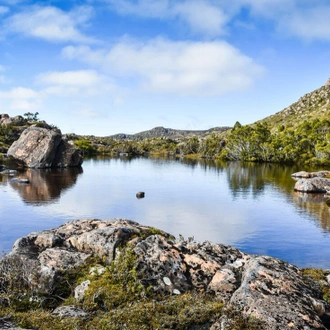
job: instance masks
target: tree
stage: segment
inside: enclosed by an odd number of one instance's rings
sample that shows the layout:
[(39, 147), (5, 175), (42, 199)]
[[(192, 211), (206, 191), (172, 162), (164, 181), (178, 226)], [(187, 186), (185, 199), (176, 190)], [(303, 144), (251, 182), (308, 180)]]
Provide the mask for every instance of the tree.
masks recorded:
[(24, 116), (26, 120), (27, 121), (31, 122), (35, 122), (39, 120), (38, 116), (39, 114), (38, 112), (32, 113), (33, 112), (28, 112), (24, 114)]

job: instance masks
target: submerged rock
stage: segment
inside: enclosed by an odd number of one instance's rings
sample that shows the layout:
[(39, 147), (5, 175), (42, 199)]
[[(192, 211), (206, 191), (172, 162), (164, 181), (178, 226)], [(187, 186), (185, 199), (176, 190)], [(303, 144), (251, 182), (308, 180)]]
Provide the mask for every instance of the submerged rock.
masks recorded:
[(57, 129), (50, 129), (33, 126), (24, 130), (19, 139), (12, 144), (7, 153), (8, 157), (12, 159), (25, 167), (36, 168), (63, 167), (80, 166), (83, 160), (82, 156), (78, 149), (76, 148), (66, 140), (62, 138), (61, 132)]
[[(223, 302), (227, 309), (233, 309), (248, 317), (253, 317), (265, 323), (264, 329), (326, 329), (321, 319), (328, 315), (329, 306), (322, 298), (322, 293), (318, 285), (307, 282), (302, 274), (302, 270), (284, 261), (266, 256), (249, 255), (229, 246), (207, 242), (176, 240), (169, 234), (154, 228), (144, 226), (132, 221), (122, 219), (109, 221), (94, 219), (72, 221), (53, 229), (32, 233), (17, 240), (10, 255), (5, 258), (19, 258), (23, 264), (30, 265), (38, 274), (39, 282), (30, 285), (37, 285), (40, 293), (52, 289), (54, 294), (56, 284), (67, 270), (73, 270), (83, 265), (90, 256), (101, 258), (109, 263), (119, 257), (125, 247), (131, 249), (134, 253), (136, 279), (146, 288), (158, 296), (181, 295), (187, 292), (196, 292), (196, 294), (208, 294), (218, 301)], [(209, 329), (230, 329), (230, 316), (222, 316), (209, 325)], [(81, 283), (75, 290), (77, 300), (84, 299), (85, 292), (92, 283), (94, 278), (90, 278), (90, 282)], [(95, 273), (95, 278), (103, 275)], [(219, 326), (226, 323), (229, 327)]]

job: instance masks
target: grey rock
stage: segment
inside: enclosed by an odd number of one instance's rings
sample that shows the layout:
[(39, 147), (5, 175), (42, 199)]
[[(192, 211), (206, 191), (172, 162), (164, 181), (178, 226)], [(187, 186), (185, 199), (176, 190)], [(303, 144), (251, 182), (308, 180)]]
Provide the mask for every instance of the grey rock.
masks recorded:
[(83, 318), (88, 317), (88, 315), (90, 315), (80, 308), (76, 306), (71, 305), (69, 306), (61, 306), (55, 309), (52, 313), (53, 315), (58, 316), (62, 318), (69, 318), (67, 317), (74, 318)]
[[(7, 117), (1, 117), (0, 122), (0, 124), (5, 125), (21, 126), (25, 125), (26, 122), (24, 118), (21, 116), (9, 117), (9, 116)], [(6, 116), (5, 114), (4, 116)]]
[[(109, 263), (115, 258), (118, 246), (126, 243), (130, 240), (141, 234), (147, 233), (151, 228), (147, 226), (140, 226), (135, 222), (121, 219), (110, 221), (94, 219), (88, 219), (84, 220), (78, 220), (66, 223), (57, 228), (33, 233), (19, 239), (14, 243), (11, 255), (12, 257), (19, 256), (27, 263), (35, 263), (34, 269), (38, 274), (37, 278), (38, 282), (33, 284), (38, 286), (39, 291), (45, 293), (53, 288), (61, 275), (63, 271), (72, 270), (77, 268), (84, 263), (92, 255), (96, 255), (101, 258), (105, 258)], [(163, 232), (165, 237), (172, 237), (168, 234)]]
[(330, 171), (324, 170), (323, 171), (311, 172), (302, 171), (291, 174), (292, 177), (297, 178), (308, 178), (319, 177), (323, 178), (329, 175)]
[(317, 177), (312, 177), (314, 178), (306, 179), (300, 179), (295, 183), (294, 190), (296, 191), (312, 193), (326, 193), (329, 189), (330, 191), (330, 179)]
[(89, 281), (91, 280), (86, 280), (76, 287), (74, 291), (74, 297), (77, 301), (81, 301), (84, 297), (85, 293), (89, 286), (91, 282)]
[(7, 153), (8, 157), (14, 160), (24, 166), (32, 168), (66, 167), (75, 166), (80, 166), (83, 159), (81, 153), (71, 144), (67, 141), (62, 139), (62, 135), (60, 131), (56, 129), (50, 129), (33, 126), (24, 130), (19, 139), (12, 144)]
[(13, 330), (32, 330), (30, 329), (24, 329), (20, 327), (16, 327), (14, 323), (12, 321), (11, 323), (10, 317), (0, 317), (0, 329)]

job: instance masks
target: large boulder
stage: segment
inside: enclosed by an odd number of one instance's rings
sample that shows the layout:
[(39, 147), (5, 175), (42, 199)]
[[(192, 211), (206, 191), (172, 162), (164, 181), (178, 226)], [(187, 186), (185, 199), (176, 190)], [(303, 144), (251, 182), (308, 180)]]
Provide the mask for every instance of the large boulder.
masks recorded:
[[(15, 258), (21, 260), (22, 268), (26, 271), (32, 267), (39, 291), (48, 290), (59, 281), (59, 277), (64, 271), (78, 268), (91, 256), (98, 256), (109, 263), (120, 258), (125, 247), (133, 250), (136, 257), (134, 272), (142, 285), (152, 291), (158, 296), (178, 295), (190, 291), (200, 294), (210, 294), (218, 301), (222, 301), (228, 309), (239, 311), (243, 316), (256, 318), (265, 324), (264, 329), (326, 329), (321, 319), (328, 314), (329, 306), (322, 298), (321, 290), (316, 283), (310, 284), (304, 277), (301, 269), (278, 259), (265, 256), (249, 255), (229, 246), (207, 242), (202, 243), (191, 240), (175, 240), (170, 234), (127, 220), (117, 220), (107, 221), (95, 219), (88, 219), (69, 222), (57, 228), (33, 233), (17, 240), (10, 255), (5, 259)], [(230, 329), (230, 318), (214, 319), (207, 329)], [(32, 285), (34, 280), (26, 273), (24, 277), (30, 279)], [(83, 299), (83, 291), (78, 299)], [(20, 264), (16, 259), (15, 265)]]
[(311, 178), (306, 178), (308, 179), (303, 178), (298, 180), (295, 184), (294, 189), (296, 191), (312, 193), (325, 193), (330, 190), (330, 179), (319, 177), (313, 177)]
[(44, 128), (34, 126), (24, 130), (19, 139), (12, 144), (7, 153), (8, 157), (14, 160), (25, 167), (36, 168), (63, 167), (80, 166), (83, 160), (82, 155), (77, 148), (76, 148), (66, 140), (62, 138), (61, 130)]

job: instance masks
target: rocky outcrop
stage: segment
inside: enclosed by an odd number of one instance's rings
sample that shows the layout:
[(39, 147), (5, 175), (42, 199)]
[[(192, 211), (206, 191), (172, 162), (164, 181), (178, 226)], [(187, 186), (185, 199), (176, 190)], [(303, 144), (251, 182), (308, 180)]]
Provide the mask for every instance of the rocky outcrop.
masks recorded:
[(295, 183), (294, 190), (296, 191), (312, 193), (325, 193), (330, 190), (330, 179), (319, 177), (311, 177), (313, 178), (305, 179), (300, 179)]
[(50, 129), (33, 126), (23, 131), (19, 139), (12, 144), (7, 153), (8, 157), (14, 160), (25, 167), (36, 168), (63, 167), (81, 166), (83, 159), (79, 150), (73, 146), (70, 142), (62, 138), (61, 130), (55, 129)]
[[(10, 255), (5, 258), (19, 258), (23, 264), (32, 265), (37, 274), (38, 282), (34, 284), (40, 292), (47, 291), (51, 286), (54, 293), (54, 286), (66, 270), (76, 269), (85, 263), (90, 256), (98, 256), (109, 263), (119, 258), (124, 248), (131, 248), (135, 256), (134, 272), (139, 282), (158, 296), (180, 295), (186, 292), (192, 292), (209, 294), (218, 301), (223, 302), (228, 309), (234, 309), (248, 317), (253, 317), (265, 323), (264, 329), (326, 329), (322, 321), (328, 314), (329, 306), (322, 298), (322, 293), (316, 283), (311, 284), (306, 281), (300, 269), (281, 260), (265, 256), (249, 255), (229, 246), (207, 242), (202, 243), (191, 240), (176, 240), (170, 234), (132, 221), (119, 219), (110, 221), (89, 219), (69, 222), (57, 228), (33, 233), (17, 240)], [(230, 317), (212, 320), (207, 329), (230, 329)], [(83, 299), (84, 292), (92, 283), (85, 281), (76, 291), (78, 301)], [(97, 271), (97, 277), (103, 275)]]
[(10, 125), (19, 126), (23, 126), (26, 124), (26, 120), (21, 116), (20, 115), (13, 117), (11, 117), (7, 114), (0, 114), (0, 125)]
[(311, 172), (302, 171), (291, 174), (292, 177), (295, 178), (308, 178), (319, 177), (323, 178), (327, 177), (330, 173), (330, 171), (324, 170), (323, 171)]
[(325, 87), (330, 87), (330, 77), (325, 83)]

